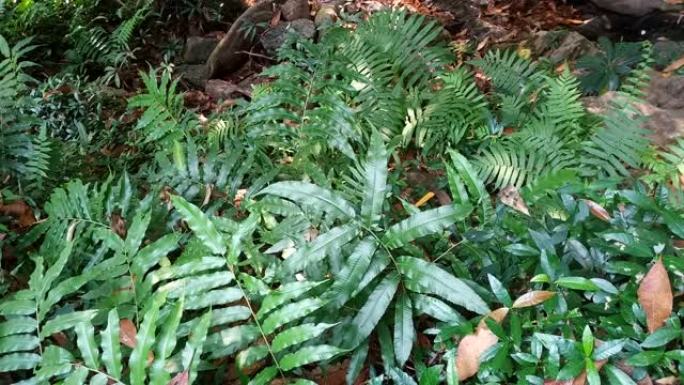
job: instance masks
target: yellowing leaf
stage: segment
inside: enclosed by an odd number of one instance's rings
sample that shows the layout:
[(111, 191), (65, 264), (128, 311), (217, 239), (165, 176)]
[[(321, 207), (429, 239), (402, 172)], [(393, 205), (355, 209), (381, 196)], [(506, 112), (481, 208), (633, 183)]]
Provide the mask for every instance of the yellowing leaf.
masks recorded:
[(610, 222), (611, 218), (609, 213), (602, 206), (595, 202), (587, 199), (583, 199), (584, 203), (589, 207), (591, 214), (597, 218), (606, 222)]
[(464, 337), (460, 342), (458, 347), (456, 365), (458, 372), (459, 380), (464, 380), (471, 377), (476, 374), (479, 368), (481, 355), (488, 349), (498, 342), (498, 337), (490, 331), (485, 322), (486, 318), (491, 318), (499, 323), (505, 318), (510, 308), (504, 307), (491, 312), (480, 321), (475, 333)]
[(523, 295), (516, 299), (511, 308), (518, 308), (531, 307), (540, 304), (553, 297), (556, 293), (552, 291), (532, 291)]
[(530, 215), (528, 207), (521, 196), (518, 190), (515, 186), (508, 186), (500, 191), (499, 196), (501, 202), (510, 207), (528, 216)]
[(652, 333), (663, 325), (672, 312), (673, 306), (673, 295), (672, 290), (667, 272), (662, 262), (662, 259), (658, 259), (640, 283), (638, 291), (638, 299), (647, 316), (647, 326), (650, 333)]

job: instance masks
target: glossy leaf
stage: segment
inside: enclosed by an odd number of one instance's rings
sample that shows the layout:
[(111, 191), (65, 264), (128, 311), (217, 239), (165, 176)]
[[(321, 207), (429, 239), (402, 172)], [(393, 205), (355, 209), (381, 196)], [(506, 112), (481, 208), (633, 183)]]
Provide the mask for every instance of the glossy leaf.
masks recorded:
[(326, 345), (317, 345), (313, 346), (309, 346), (302, 348), (295, 352), (284, 356), (279, 363), (283, 370), (287, 371), (315, 362), (327, 360), (345, 351), (345, 350), (334, 346)]
[(400, 293), (395, 302), (394, 327), (394, 333), (393, 337), (395, 357), (399, 368), (403, 367), (410, 355), (414, 342), (416, 338), (416, 334), (413, 323), (413, 310), (410, 298), (405, 292)]
[(465, 219), (472, 210), (472, 206), (465, 205), (458, 205), (444, 206), (437, 208), (428, 210), (415, 214), (408, 218), (388, 228), (382, 239), (388, 248), (396, 248), (406, 245), (416, 239), (430, 234), (434, 234), (439, 232), (458, 221)]
[(212, 221), (196, 206), (186, 201), (183, 197), (173, 195), (171, 199), (174, 206), (182, 216), (192, 230), (201, 241), (216, 255), (224, 255), (226, 251), (226, 243), (223, 237), (218, 231)]
[(345, 218), (354, 218), (356, 213), (352, 205), (336, 193), (309, 183), (292, 181), (273, 183), (254, 195), (256, 196), (264, 194), (272, 195), (292, 200), (298, 203), (306, 205), (327, 213)]
[(649, 332), (652, 333), (659, 329), (669, 317), (672, 312), (673, 306), (673, 295), (668, 274), (662, 262), (662, 259), (658, 259), (640, 283), (638, 291), (638, 295), (639, 303), (643, 308), (646, 315), (647, 324)]
[(349, 344), (352, 348), (356, 347), (366, 338), (370, 335), (388, 308), (393, 298), (399, 283), (399, 276), (392, 274), (384, 278), (373, 290), (365, 303), (357, 313), (352, 322), (356, 329), (356, 334), (354, 340)]

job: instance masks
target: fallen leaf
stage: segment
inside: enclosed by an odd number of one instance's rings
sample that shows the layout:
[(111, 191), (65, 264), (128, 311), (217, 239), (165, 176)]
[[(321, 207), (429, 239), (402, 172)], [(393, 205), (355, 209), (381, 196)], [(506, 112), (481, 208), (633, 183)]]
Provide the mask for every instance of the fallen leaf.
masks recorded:
[(517, 298), (513, 304), (511, 308), (518, 308), (531, 307), (540, 304), (553, 297), (556, 293), (552, 291), (531, 291)]
[(179, 373), (170, 380), (167, 385), (187, 385), (189, 382), (189, 373), (188, 371), (184, 371)]
[(19, 227), (24, 228), (28, 227), (34, 224), (36, 220), (32, 210), (30, 206), (23, 201), (19, 200), (8, 204), (0, 204), (0, 215), (5, 215), (13, 217), (18, 222)]
[(110, 224), (110, 226), (114, 232), (118, 235), (123, 239), (125, 239), (127, 234), (127, 230), (126, 227), (125, 222), (122, 217), (118, 214), (112, 214)]
[(120, 322), (120, 342), (125, 345), (133, 349), (137, 343), (137, 332), (136, 327), (131, 320), (127, 319), (121, 319)]
[(673, 306), (673, 295), (668, 274), (662, 262), (662, 258), (659, 258), (640, 283), (638, 291), (638, 296), (639, 302), (646, 314), (647, 320), (647, 326), (650, 333), (652, 333), (663, 325), (672, 312)]
[(680, 383), (679, 379), (677, 377), (673, 376), (670, 376), (659, 379), (654, 382), (659, 385), (675, 385)]
[(611, 218), (610, 214), (603, 207), (597, 203), (593, 201), (587, 199), (583, 199), (584, 203), (589, 207), (591, 214), (597, 218), (606, 222), (610, 222)]
[(683, 56), (673, 62), (664, 69), (663, 72), (665, 75), (669, 75), (672, 73), (676, 71), (680, 68), (684, 66), (684, 56)]
[(522, 213), (528, 216), (530, 215), (528, 207), (521, 196), (518, 190), (515, 186), (508, 186), (500, 191), (499, 196), (501, 202), (517, 211)]
[(498, 337), (490, 331), (485, 322), (486, 318), (492, 318), (499, 324), (507, 315), (509, 308), (503, 307), (492, 312), (482, 319), (478, 325), (476, 332), (465, 337), (459, 342), (457, 353), (456, 365), (459, 377), (461, 381), (471, 377), (477, 373), (480, 365), (480, 358), (483, 353), (498, 342)]
[(431, 199), (436, 195), (433, 192), (429, 191), (415, 203), (416, 208), (417, 207), (420, 207), (424, 205)]

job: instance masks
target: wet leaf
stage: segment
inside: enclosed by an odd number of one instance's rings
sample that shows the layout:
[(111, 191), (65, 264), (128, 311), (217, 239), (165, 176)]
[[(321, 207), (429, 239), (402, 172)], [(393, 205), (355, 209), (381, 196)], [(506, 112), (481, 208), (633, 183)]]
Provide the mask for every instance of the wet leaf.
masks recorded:
[(136, 327), (131, 320), (127, 319), (122, 319), (119, 326), (120, 330), (120, 342), (124, 345), (130, 348), (135, 348), (137, 339), (137, 332)]
[(512, 308), (518, 308), (531, 307), (540, 304), (553, 297), (556, 293), (552, 291), (531, 291), (517, 298), (513, 304)]
[(662, 259), (658, 259), (640, 283), (638, 291), (638, 296), (639, 302), (646, 314), (647, 320), (647, 326), (650, 333), (652, 333), (661, 327), (672, 312), (673, 306), (673, 295), (667, 271), (662, 263)]
[(595, 202), (587, 199), (583, 199), (583, 201), (589, 208), (592, 215), (597, 218), (606, 222), (610, 222), (611, 218), (610, 214), (602, 206)]
[(476, 374), (480, 365), (480, 358), (483, 353), (498, 342), (498, 338), (487, 326), (485, 322), (487, 318), (491, 318), (499, 323), (505, 318), (510, 308), (504, 307), (493, 311), (481, 320), (476, 330), (476, 332), (465, 337), (459, 343), (457, 352), (456, 365), (459, 378), (462, 381)]

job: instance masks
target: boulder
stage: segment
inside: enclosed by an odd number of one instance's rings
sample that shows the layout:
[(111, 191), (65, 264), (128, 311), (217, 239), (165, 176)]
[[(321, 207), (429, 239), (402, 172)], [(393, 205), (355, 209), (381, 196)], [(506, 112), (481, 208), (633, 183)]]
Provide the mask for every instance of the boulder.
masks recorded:
[(576, 32), (562, 31), (540, 31), (533, 36), (532, 41), (532, 47), (536, 55), (547, 57), (554, 65), (569, 60), (573, 60), (585, 54), (599, 51), (595, 44), (582, 35)]
[[(646, 117), (644, 128), (650, 131), (650, 137), (653, 143), (660, 146), (668, 145), (678, 138), (684, 137), (684, 93), (681, 87), (684, 87), (684, 78), (669, 78), (669, 81), (654, 77), (644, 100), (633, 104), (634, 108)], [(621, 96), (615, 92), (609, 92), (597, 97), (584, 97), (584, 103), (588, 111), (597, 114), (605, 114), (614, 99)]]
[(592, 2), (601, 8), (620, 14), (639, 17), (661, 9), (665, 7), (666, 2), (662, 0), (592, 0)]
[(327, 4), (321, 4), (319, 9), (316, 13), (314, 18), (314, 22), (316, 26), (323, 26), (334, 22), (338, 18), (337, 8), (336, 4)]
[(314, 22), (308, 19), (293, 20), (295, 21), (281, 23), (272, 28), (268, 29), (261, 37), (261, 42), (266, 51), (271, 54), (276, 54), (278, 49), (282, 46), (290, 33), (294, 33), (305, 39), (311, 39), (315, 36), (316, 30)]
[(204, 64), (220, 41), (217, 38), (211, 37), (192, 36), (187, 39), (183, 55), (183, 62), (187, 64)]
[(308, 0), (287, 0), (280, 8), (282, 17), (287, 21), (292, 21), (300, 19), (304, 19), (309, 18), (310, 12)]
[(230, 99), (233, 94), (239, 91), (238, 86), (233, 83), (226, 81), (218, 79), (213, 79), (206, 82), (205, 93), (210, 97), (215, 100)]
[(213, 51), (207, 61), (207, 72), (209, 78), (214, 78), (231, 73), (240, 68), (247, 60), (247, 56), (244, 52), (249, 50), (256, 42), (260, 33), (260, 26), (269, 23), (273, 17), (275, 4), (274, 0), (263, 0), (243, 12), (232, 25), (228, 32), (219, 43)]
[(190, 88), (203, 89), (209, 77), (208, 70), (207, 66), (203, 64), (184, 64), (176, 67), (176, 72), (181, 76), (181, 80), (187, 83)]

